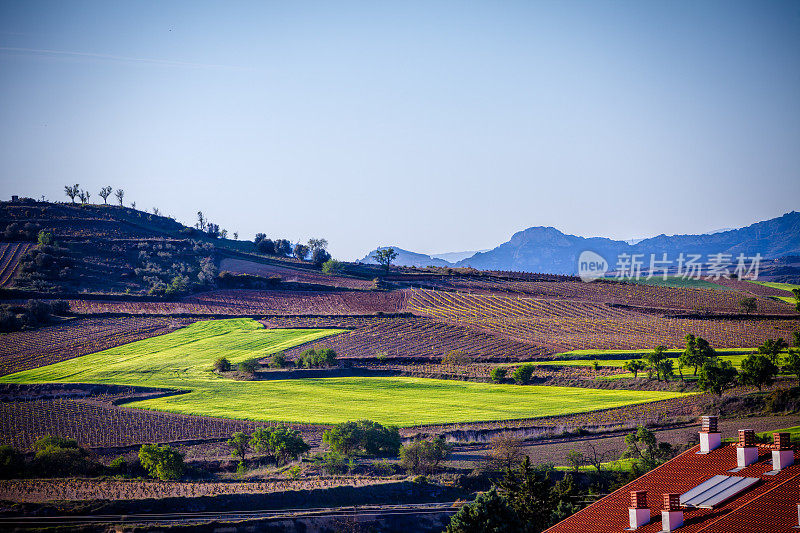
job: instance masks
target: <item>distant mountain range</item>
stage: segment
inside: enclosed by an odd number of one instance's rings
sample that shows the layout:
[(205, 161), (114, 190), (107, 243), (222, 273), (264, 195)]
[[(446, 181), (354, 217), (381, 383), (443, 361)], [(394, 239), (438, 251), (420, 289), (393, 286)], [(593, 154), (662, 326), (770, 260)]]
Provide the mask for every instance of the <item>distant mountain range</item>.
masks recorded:
[[(793, 211), (782, 216), (738, 229), (723, 230), (703, 235), (661, 235), (640, 240), (622, 241), (599, 237), (587, 238), (565, 234), (552, 227), (532, 227), (515, 233), (510, 240), (490, 250), (478, 252), (458, 260), (456, 254), (441, 254), (437, 257), (413, 252), (394, 247), (398, 254), (395, 265), (422, 267), (429, 266), (471, 267), (483, 270), (507, 270), (559, 274), (577, 274), (577, 260), (583, 251), (589, 250), (603, 256), (612, 267), (620, 254), (641, 254), (649, 261), (650, 254), (655, 254), (660, 259), (665, 252), (668, 259), (675, 260), (679, 254), (701, 254), (705, 262), (708, 255), (718, 253), (753, 256), (758, 252), (765, 259), (773, 259), (788, 255), (800, 255), (800, 213)], [(370, 252), (361, 262), (373, 263)], [(447, 255), (457, 260), (452, 262), (442, 258)]]

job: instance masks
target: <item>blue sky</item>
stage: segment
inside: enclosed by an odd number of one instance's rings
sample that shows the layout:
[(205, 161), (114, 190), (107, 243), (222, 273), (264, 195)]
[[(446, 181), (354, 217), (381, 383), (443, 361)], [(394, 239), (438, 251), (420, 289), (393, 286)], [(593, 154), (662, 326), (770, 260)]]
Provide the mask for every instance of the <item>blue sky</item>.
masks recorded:
[(326, 236), (336, 257), (352, 260), (378, 245), (392, 244), (424, 253), (491, 248), (525, 227), (545, 225), (583, 236), (629, 237), (697, 232), (744, 225), (797, 209), (800, 192), (800, 2), (468, 2), (49, 2), (4, 0), (0, 5), (0, 198), (16, 194), (64, 200), (63, 185), (77, 182), (95, 193), (105, 184), (126, 189), (126, 199), (192, 224), (197, 210), (244, 239), (258, 232), (294, 240)]

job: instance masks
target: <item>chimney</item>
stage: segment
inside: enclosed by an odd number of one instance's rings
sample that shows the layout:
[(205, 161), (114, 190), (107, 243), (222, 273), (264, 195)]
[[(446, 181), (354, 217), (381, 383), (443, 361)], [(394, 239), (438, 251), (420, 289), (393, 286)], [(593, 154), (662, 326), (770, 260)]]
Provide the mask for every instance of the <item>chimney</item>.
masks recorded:
[(663, 495), (664, 499), (664, 509), (662, 512), (662, 530), (665, 532), (670, 532), (677, 529), (683, 525), (683, 512), (680, 506), (680, 494), (676, 493), (667, 493)]
[(781, 470), (792, 465), (794, 462), (794, 452), (791, 445), (791, 433), (773, 433), (774, 443), (778, 448), (772, 450), (772, 456), (773, 470)]
[(717, 416), (701, 416), (701, 430), (699, 434), (700, 438), (700, 454), (706, 454), (717, 448), (721, 445), (721, 434), (719, 433), (717, 424), (718, 418)]
[(631, 501), (631, 506), (629, 509), (629, 515), (630, 529), (634, 530), (650, 522), (650, 510), (647, 504), (647, 491), (630, 491)]
[(737, 450), (737, 465), (739, 468), (743, 468), (755, 463), (758, 459), (758, 450), (755, 444), (755, 434), (753, 429), (741, 429), (738, 431), (739, 439)]

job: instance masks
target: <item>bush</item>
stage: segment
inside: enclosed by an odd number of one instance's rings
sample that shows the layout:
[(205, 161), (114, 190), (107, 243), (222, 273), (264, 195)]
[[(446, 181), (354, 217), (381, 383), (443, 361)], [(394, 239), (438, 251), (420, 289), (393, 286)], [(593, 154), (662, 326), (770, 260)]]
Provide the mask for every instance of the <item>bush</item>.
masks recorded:
[(16, 477), (19, 477), (22, 471), (23, 461), (23, 456), (18, 450), (8, 445), (0, 445), (0, 479), (8, 479)]
[(371, 455), (382, 456), (397, 456), (401, 444), (401, 440), (398, 428), (393, 426), (385, 427), (378, 423), (367, 420), (363, 420), (356, 422), (350, 421), (338, 424), (323, 433), (323, 442), (333, 450), (345, 455), (361, 452)]
[(77, 441), (57, 436), (46, 435), (34, 441), (33, 448), (36, 452), (34, 459), (34, 468), (41, 476), (64, 476), (89, 473), (90, 464), (86, 459), (86, 451), (78, 447)]
[(290, 459), (296, 459), (310, 450), (310, 446), (304, 441), (300, 432), (290, 427), (284, 426), (275, 426), (277, 427), (258, 428), (255, 430), (249, 442), (250, 447), (257, 453), (261, 453), (265, 454), (273, 460), (278, 465), (286, 463)]
[(329, 259), (322, 264), (322, 272), (326, 274), (333, 275), (341, 273), (344, 269), (344, 264), (341, 262), (334, 259)]
[(520, 385), (527, 384), (531, 382), (533, 373), (536, 367), (532, 364), (528, 363), (520, 366), (513, 372), (512, 377), (516, 383)]
[(434, 472), (437, 468), (440, 462), (448, 456), (452, 448), (440, 436), (432, 439), (418, 440), (402, 447), (400, 451), (400, 456), (402, 464), (409, 472), (417, 474), (425, 474)]
[(466, 354), (459, 350), (452, 350), (445, 355), (442, 359), (442, 364), (449, 365), (455, 365), (462, 366), (467, 365), (471, 363), (470, 357)]
[(259, 369), (259, 364), (257, 358), (250, 358), (243, 361), (238, 364), (238, 370), (249, 374), (253, 374)]
[(273, 368), (284, 368), (292, 366), (292, 361), (288, 360), (284, 352), (280, 352), (273, 354), (270, 360), (269, 366)]
[(490, 376), (491, 380), (495, 383), (501, 383), (505, 380), (507, 373), (507, 368), (503, 367), (496, 367), (491, 370)]
[(332, 367), (336, 365), (337, 355), (334, 350), (327, 348), (320, 348), (318, 349), (310, 349), (303, 352), (298, 359), (297, 364), (298, 367), (313, 368), (328, 367)]
[(218, 372), (226, 372), (230, 371), (232, 367), (230, 362), (226, 357), (221, 357), (216, 359), (214, 363), (214, 369)]
[(184, 458), (182, 454), (172, 448), (168, 445), (159, 446), (154, 444), (145, 444), (140, 449), (138, 454), (140, 463), (150, 476), (162, 480), (177, 480), (183, 475), (184, 467)]
[(313, 460), (314, 464), (329, 475), (337, 475), (346, 474), (352, 467), (352, 461), (347, 461), (345, 456), (335, 451), (330, 451), (324, 454), (319, 454), (315, 456)]

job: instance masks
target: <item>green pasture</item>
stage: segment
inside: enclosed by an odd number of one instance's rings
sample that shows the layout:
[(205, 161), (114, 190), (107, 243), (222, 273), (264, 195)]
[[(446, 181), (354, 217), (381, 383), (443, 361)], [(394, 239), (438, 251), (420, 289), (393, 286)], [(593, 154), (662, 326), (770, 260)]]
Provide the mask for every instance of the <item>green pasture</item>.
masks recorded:
[(268, 330), (252, 319), (230, 319), (199, 322), (174, 332), (43, 367), (0, 377), (0, 383), (53, 383), (57, 382), (128, 385), (165, 388), (189, 392), (166, 397), (128, 403), (130, 407), (200, 415), (270, 421), (322, 424), (367, 418), (386, 424), (410, 425), (524, 418), (573, 413), (679, 397), (682, 393), (573, 388), (567, 387), (501, 385), (446, 380), (400, 377), (354, 377), (252, 381), (237, 381), (221, 377), (212, 371), (213, 360), (223, 355), (235, 363), (250, 357), (261, 357), (307, 342), (323, 339), (341, 330)]
[(787, 296), (776, 296), (772, 297), (790, 304), (794, 305), (797, 300), (792, 293), (792, 289), (800, 288), (800, 285), (796, 284), (773, 282), (768, 282), (747, 280), (753, 283), (765, 286), (782, 290), (787, 291)]

